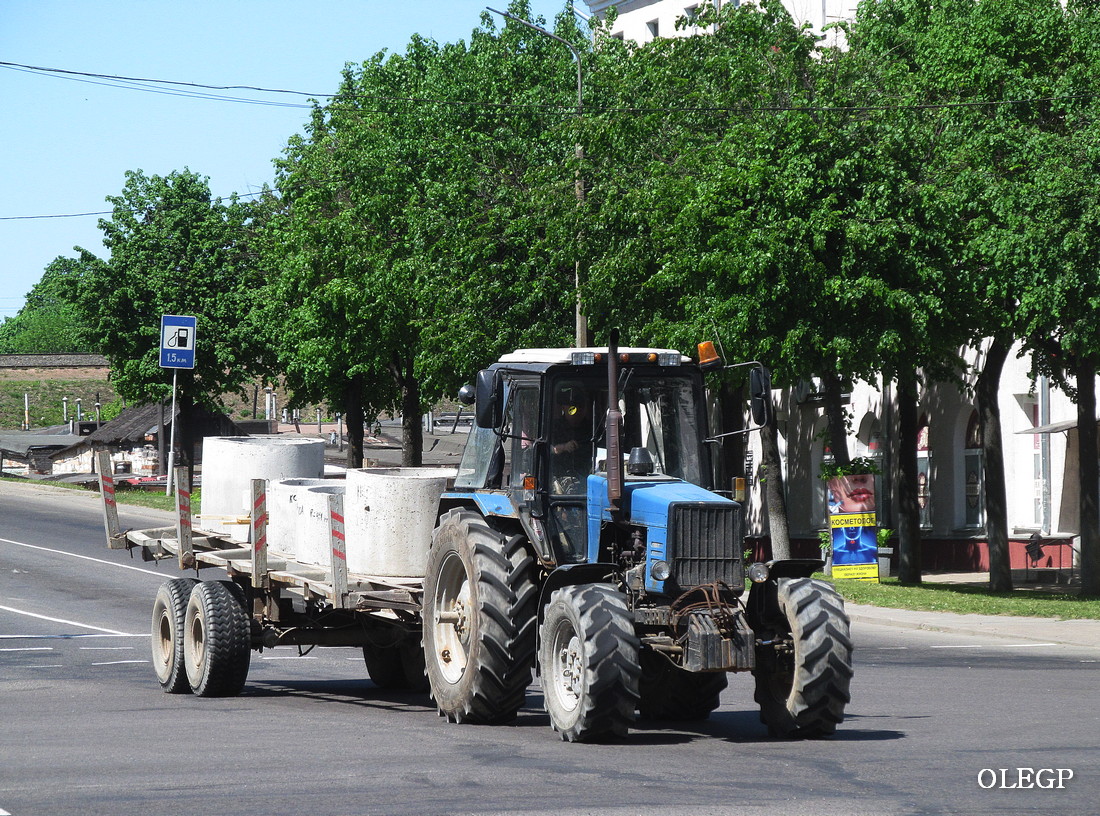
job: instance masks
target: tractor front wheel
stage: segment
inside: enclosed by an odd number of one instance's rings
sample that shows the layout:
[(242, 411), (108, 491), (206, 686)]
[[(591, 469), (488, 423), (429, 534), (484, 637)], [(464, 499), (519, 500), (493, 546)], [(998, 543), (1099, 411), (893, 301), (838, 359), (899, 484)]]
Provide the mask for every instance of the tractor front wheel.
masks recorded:
[(609, 584), (568, 586), (553, 592), (542, 627), (539, 662), (545, 705), (553, 727), (564, 740), (571, 742), (625, 736), (633, 722), (639, 695), (639, 643), (624, 596)]
[(808, 578), (779, 578), (777, 593), (779, 607), (789, 626), (786, 632), (771, 632), (770, 643), (757, 647), (756, 687), (755, 698), (761, 709), (761, 719), (772, 735), (793, 738), (811, 738), (831, 735), (844, 717), (845, 706), (850, 700), (850, 682), (853, 674), (851, 637), (843, 600), (829, 584)]

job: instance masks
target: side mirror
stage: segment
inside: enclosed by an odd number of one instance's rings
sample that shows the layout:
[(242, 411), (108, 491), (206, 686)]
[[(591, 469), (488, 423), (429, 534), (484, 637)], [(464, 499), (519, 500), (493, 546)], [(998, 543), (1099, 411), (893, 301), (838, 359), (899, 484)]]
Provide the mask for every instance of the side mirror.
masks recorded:
[(467, 406), (473, 405), (476, 400), (476, 392), (474, 386), (471, 384), (465, 384), (458, 390), (457, 398), (460, 404)]
[(478, 427), (494, 429), (501, 425), (503, 410), (503, 378), (499, 372), (491, 369), (485, 369), (478, 372), (475, 387), (476, 398), (475, 409), (475, 420)]
[(761, 366), (754, 366), (750, 371), (750, 410), (753, 423), (758, 426), (767, 425), (772, 415), (771, 389), (770, 378), (766, 370)]

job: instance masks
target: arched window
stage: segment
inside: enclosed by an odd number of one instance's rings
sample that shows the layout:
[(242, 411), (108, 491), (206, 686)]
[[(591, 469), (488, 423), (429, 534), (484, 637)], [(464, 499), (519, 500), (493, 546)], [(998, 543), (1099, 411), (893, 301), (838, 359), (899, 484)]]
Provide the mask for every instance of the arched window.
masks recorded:
[(885, 444), (879, 419), (869, 411), (864, 417), (859, 426), (855, 441), (855, 456), (869, 458), (875, 461), (881, 472), (874, 476), (875, 492), (877, 499), (876, 513), (878, 526), (889, 526), (888, 511), (888, 497), (884, 484), (884, 477), (885, 469), (883, 460), (884, 456)]
[(980, 527), (984, 520), (984, 484), (981, 424), (977, 411), (972, 411), (966, 427), (965, 435), (963, 493), (964, 522), (967, 527)]
[(918, 423), (917, 446), (918, 481), (917, 490), (920, 523), (922, 527), (931, 527), (931, 503), (930, 498), (931, 476), (931, 451), (929, 441), (929, 420), (927, 414), (922, 414)]

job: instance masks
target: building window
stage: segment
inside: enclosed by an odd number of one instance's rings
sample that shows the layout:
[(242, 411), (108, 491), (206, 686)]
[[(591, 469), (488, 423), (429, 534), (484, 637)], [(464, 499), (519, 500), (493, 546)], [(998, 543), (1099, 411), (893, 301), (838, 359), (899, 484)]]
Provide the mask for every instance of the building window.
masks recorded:
[(967, 527), (980, 527), (984, 519), (984, 485), (982, 439), (980, 419), (977, 411), (972, 411), (967, 425), (965, 437), (963, 493), (964, 505), (964, 522)]
[[(868, 413), (861, 423), (855, 442), (855, 456), (869, 458), (875, 461), (880, 470), (884, 472), (883, 461), (884, 441), (879, 420), (874, 414)], [(874, 476), (875, 492), (877, 499), (876, 509), (877, 523), (880, 526), (888, 526), (887, 503), (888, 499), (884, 482), (884, 473), (880, 472)]]
[(660, 36), (659, 24), (659, 20), (653, 20), (645, 23), (651, 38), (655, 39)]
[(917, 454), (918, 474), (917, 495), (920, 525), (924, 527), (931, 527), (931, 504), (930, 497), (931, 453), (929, 441), (929, 421), (927, 415), (923, 414), (918, 422), (917, 445)]

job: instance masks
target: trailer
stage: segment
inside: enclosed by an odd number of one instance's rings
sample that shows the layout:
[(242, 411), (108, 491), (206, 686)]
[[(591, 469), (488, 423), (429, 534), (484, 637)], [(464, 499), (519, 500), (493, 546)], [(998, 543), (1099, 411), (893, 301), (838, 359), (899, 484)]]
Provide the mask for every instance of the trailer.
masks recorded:
[[(186, 473), (177, 473), (177, 520), (173, 528), (120, 532), (109, 467), (99, 467), (109, 546), (136, 549), (148, 560), (172, 560), (196, 576), (166, 581), (154, 601), (151, 636), (156, 676), (166, 692), (209, 696), (237, 694), (246, 682), (251, 651), (282, 645), (361, 647), (370, 679), (385, 688), (428, 690), (440, 714), (456, 723), (500, 723), (515, 719), (535, 671), (552, 727), (568, 742), (626, 736), (637, 715), (664, 720), (705, 718), (718, 706), (729, 674), (752, 674), (761, 719), (775, 736), (805, 738), (828, 737), (843, 720), (853, 673), (850, 628), (843, 601), (830, 584), (813, 576), (824, 562), (807, 558), (744, 564), (744, 510), (740, 495), (714, 487), (709, 450), (730, 433), (754, 432), (771, 419), (770, 380), (758, 362), (725, 366), (709, 344), (700, 344), (699, 362), (670, 349), (620, 348), (613, 330), (608, 348), (525, 349), (504, 356), (459, 393), (460, 402), (474, 406), (474, 422), (456, 474), (409, 468), (349, 470), (344, 489), (302, 484), (321, 473), (263, 474), (265, 456), (235, 450), (224, 468), (206, 468), (204, 518), (193, 530)], [(750, 397), (746, 428), (708, 436), (704, 376), (735, 367), (748, 374)], [(312, 504), (297, 502), (290, 520), (285, 491), (301, 489)], [(212, 567), (225, 573), (216, 580), (200, 580)], [(222, 470), (238, 482), (221, 483)]]
[[(378, 576), (349, 571), (345, 527), (344, 498), (336, 489), (324, 496), (324, 507), (315, 528), (324, 528), (328, 565), (291, 558), (270, 549), (268, 494), (279, 483), (263, 479), (251, 479), (251, 506), (248, 516), (217, 519), (249, 530), (248, 542), (235, 541), (232, 534), (193, 527), (187, 468), (175, 468), (176, 523), (162, 528), (121, 531), (118, 519), (114, 476), (102, 464), (105, 453), (99, 453), (99, 478), (108, 548), (136, 550), (146, 562), (173, 562), (183, 571), (193, 571), (194, 577), (173, 578), (159, 588), (153, 607), (152, 649), (157, 679), (167, 693), (193, 692), (202, 696), (231, 696), (240, 693), (246, 681), (251, 652), (286, 645), (301, 647), (330, 646), (362, 648), (368, 674), (375, 683), (388, 689), (427, 689), (420, 643), (420, 619), (423, 591), (423, 576)], [(213, 580), (204, 580), (212, 568), (225, 575)]]

